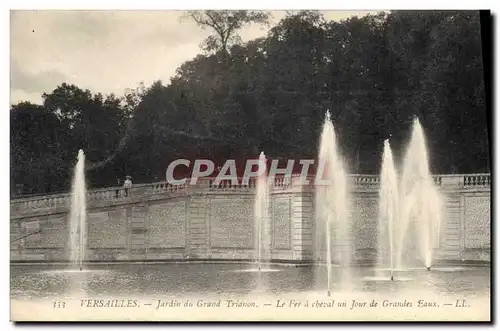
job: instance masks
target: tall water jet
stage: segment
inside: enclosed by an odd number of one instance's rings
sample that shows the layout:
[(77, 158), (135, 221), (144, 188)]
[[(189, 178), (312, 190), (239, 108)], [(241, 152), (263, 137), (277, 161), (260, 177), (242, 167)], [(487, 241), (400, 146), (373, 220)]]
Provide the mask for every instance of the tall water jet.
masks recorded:
[(389, 264), (390, 274), (391, 281), (394, 279), (394, 233), (395, 223), (399, 218), (399, 199), (397, 174), (390, 145), (388, 138), (384, 142), (384, 146), (381, 171), (379, 198), (379, 230), (378, 239), (379, 243), (378, 258), (379, 265), (384, 265)]
[(77, 162), (74, 173), (72, 188), (72, 194), (70, 212), (70, 259), (72, 268), (82, 270), (85, 257), (86, 247), (86, 196), (85, 173), (85, 156), (83, 150), (79, 150)]
[[(417, 252), (416, 256), (406, 256), (408, 259), (419, 260), (426, 268), (431, 269), (434, 248), (439, 244), (439, 239), (440, 227), (442, 219), (443, 198), (435, 184), (430, 172), (428, 154), (423, 130), (418, 118), (414, 117), (413, 128), (411, 140), (405, 157), (401, 187), (402, 200), (401, 209), (401, 226), (398, 235), (398, 265), (402, 264), (402, 259), (410, 252)], [(414, 236), (407, 236), (411, 226), (414, 234)], [(413, 242), (410, 240), (412, 237), (417, 240)]]
[(255, 245), (257, 252), (256, 262), (259, 272), (262, 268), (262, 264), (268, 260), (267, 257), (269, 243), (268, 228), (267, 224), (269, 219), (268, 215), (269, 205), (269, 188), (267, 172), (267, 166), (266, 157), (262, 151), (259, 157), (259, 169), (258, 171), (259, 175), (256, 182), (256, 190), (254, 210), (255, 232), (256, 233), (255, 240)]
[(349, 268), (351, 251), (350, 242), (350, 237), (348, 232), (347, 197), (347, 180), (342, 161), (339, 155), (336, 136), (333, 124), (331, 120), (329, 111), (327, 111), (320, 140), (318, 158), (319, 166), (315, 181), (315, 189), (316, 195), (315, 200), (316, 222), (316, 238), (315, 260), (318, 265), (322, 264), (326, 265), (327, 285), (328, 294), (330, 294), (332, 283), (333, 241), (335, 239), (335, 259), (340, 268), (340, 273), (344, 273)]

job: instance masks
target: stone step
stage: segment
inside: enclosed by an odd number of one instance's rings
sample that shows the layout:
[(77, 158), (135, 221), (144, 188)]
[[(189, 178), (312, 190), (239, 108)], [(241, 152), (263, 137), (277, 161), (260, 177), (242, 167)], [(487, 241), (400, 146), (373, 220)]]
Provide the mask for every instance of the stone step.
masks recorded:
[(206, 231), (203, 229), (197, 231), (193, 231), (192, 228), (189, 232), (189, 234), (194, 236), (201, 235), (206, 235)]
[(204, 218), (194, 218), (189, 220), (189, 224), (194, 225), (204, 225), (206, 223), (206, 219)]

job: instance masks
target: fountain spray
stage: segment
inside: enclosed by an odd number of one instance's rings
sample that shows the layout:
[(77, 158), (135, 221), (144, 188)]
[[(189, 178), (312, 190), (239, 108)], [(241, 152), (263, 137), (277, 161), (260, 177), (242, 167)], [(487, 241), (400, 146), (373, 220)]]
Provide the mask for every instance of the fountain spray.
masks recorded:
[[(257, 263), (259, 272), (261, 269), (263, 259), (262, 252), (264, 244), (268, 242), (267, 231), (265, 224), (268, 219), (269, 194), (268, 189), (267, 166), (266, 158), (263, 152), (261, 152), (259, 158), (259, 170), (260, 174), (257, 179), (256, 188), (256, 192), (254, 210), (254, 216), (256, 236), (256, 240), (255, 244), (257, 249)], [(261, 172), (262, 167), (265, 171)]]
[(316, 176), (316, 237), (316, 254), (322, 254), (326, 249), (327, 289), (327, 294), (331, 295), (332, 271), (332, 253), (333, 227), (336, 226), (335, 238), (339, 248), (339, 264), (343, 273), (350, 262), (346, 260), (348, 256), (346, 249), (350, 251), (350, 238), (347, 232), (347, 222), (349, 222), (347, 215), (347, 180), (342, 162), (339, 155), (338, 151), (336, 135), (329, 111), (327, 111), (320, 140), (318, 159), (319, 163), (318, 172)]
[(86, 196), (85, 173), (85, 156), (83, 150), (79, 149), (77, 163), (75, 168), (72, 186), (72, 194), (70, 212), (70, 260), (74, 269), (78, 268), (81, 272), (83, 269), (83, 262), (85, 257), (86, 245)]
[(412, 135), (405, 158), (401, 186), (403, 200), (402, 205), (401, 223), (400, 232), (398, 236), (399, 241), (398, 250), (398, 258), (401, 258), (403, 248), (401, 243), (405, 240), (405, 236), (410, 225), (414, 226), (416, 233), (418, 257), (429, 272), (431, 270), (433, 249), (439, 240), (439, 234), (442, 218), (443, 198), (435, 184), (429, 168), (429, 159), (423, 129), (417, 117), (413, 119), (413, 128)]
[[(380, 188), (379, 195), (379, 242), (382, 243), (388, 241), (389, 243), (389, 248), (390, 278), (394, 281), (394, 224), (399, 215), (399, 199), (397, 175), (391, 149), (388, 138), (384, 142), (384, 146), (381, 170)], [(379, 261), (383, 262), (384, 258), (383, 254), (385, 253), (382, 245), (379, 243)]]

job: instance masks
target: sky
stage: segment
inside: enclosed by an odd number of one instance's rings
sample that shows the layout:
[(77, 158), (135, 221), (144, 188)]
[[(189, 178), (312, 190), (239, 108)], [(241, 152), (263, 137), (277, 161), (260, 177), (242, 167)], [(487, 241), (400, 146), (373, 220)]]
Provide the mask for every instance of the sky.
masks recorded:
[[(126, 88), (136, 88), (142, 81), (147, 86), (159, 79), (167, 84), (177, 68), (184, 62), (191, 59), (201, 52), (199, 45), (210, 32), (201, 28), (185, 17), (185, 11), (127, 11), (25, 10), (11, 11), (10, 19), (10, 96), (12, 104), (22, 101), (42, 103), (42, 93), (51, 91), (64, 82), (97, 93), (123, 95)], [(244, 41), (264, 36), (270, 27), (251, 25), (243, 28), (239, 33)], [(362, 16), (374, 12), (360, 11), (321, 11), (326, 20), (341, 20), (355, 15)], [(286, 11), (272, 11), (272, 26), (286, 15)]]

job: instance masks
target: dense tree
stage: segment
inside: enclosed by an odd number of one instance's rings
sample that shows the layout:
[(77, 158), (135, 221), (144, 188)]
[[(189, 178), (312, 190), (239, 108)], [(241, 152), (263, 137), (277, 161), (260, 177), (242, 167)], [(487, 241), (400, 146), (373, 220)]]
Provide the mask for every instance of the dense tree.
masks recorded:
[(227, 55), (231, 46), (235, 44), (241, 43), (241, 39), (236, 32), (244, 26), (250, 24), (269, 24), (270, 13), (260, 11), (238, 10), (206, 10), (202, 11), (196, 10), (188, 12), (188, 16), (198, 24), (202, 29), (210, 28), (214, 33), (210, 35), (202, 42), (202, 49), (208, 52), (221, 52)]
[(78, 148), (84, 148), (88, 159), (89, 184), (94, 186), (111, 185), (126, 174), (132, 175), (135, 182), (161, 180), (168, 165), (173, 159), (203, 157), (222, 163), (225, 158), (254, 158), (263, 150), (270, 158), (295, 159), (316, 157), (318, 139), (326, 110), (330, 108), (342, 151), (350, 172), (379, 173), (382, 143), (390, 135), (396, 161), (400, 163), (410, 136), (412, 118), (417, 115), (423, 124), (429, 148), (432, 172), (489, 172), (488, 142), (479, 14), (473, 11), (397, 11), (327, 22), (317, 11), (303, 11), (287, 15), (263, 37), (244, 44), (238, 41), (237, 31), (245, 24), (267, 22), (267, 13), (246, 11), (196, 11), (189, 14), (200, 26), (210, 28), (214, 33), (207, 41), (204, 54), (182, 64), (167, 86), (158, 81), (147, 87), (142, 84), (125, 92), (123, 98), (96, 94), (73, 85), (63, 84), (44, 96), (43, 106), (21, 103), (11, 107), (11, 184), (23, 184), (32, 193), (67, 189)]
[(10, 124), (11, 135), (10, 154), (11, 190), (15, 193), (19, 189), (32, 194), (53, 191), (68, 187), (68, 167), (71, 159), (68, 152), (68, 127), (53, 113), (41, 106), (32, 104), (28, 102), (22, 102), (12, 106), (10, 114)]

